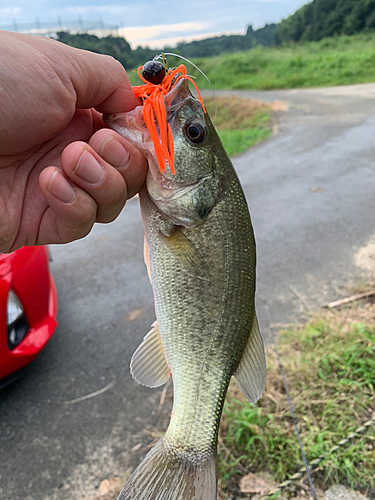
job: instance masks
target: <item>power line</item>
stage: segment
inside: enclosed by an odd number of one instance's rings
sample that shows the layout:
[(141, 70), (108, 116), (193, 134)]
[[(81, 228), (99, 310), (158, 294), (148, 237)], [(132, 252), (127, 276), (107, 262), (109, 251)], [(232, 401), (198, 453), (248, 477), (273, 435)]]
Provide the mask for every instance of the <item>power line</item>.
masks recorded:
[(22, 24), (18, 23), (16, 18), (14, 17), (11, 25), (2, 25), (0, 28), (5, 30), (30, 34), (35, 34), (49, 36), (55, 36), (58, 31), (65, 31), (77, 34), (94, 34), (98, 36), (118, 36), (118, 32), (119, 26), (105, 23), (101, 17), (96, 21), (89, 20), (85, 21), (81, 14), (76, 21), (63, 22), (61, 16), (58, 16), (55, 22), (52, 21), (42, 22), (39, 17), (35, 17), (35, 22), (24, 23)]

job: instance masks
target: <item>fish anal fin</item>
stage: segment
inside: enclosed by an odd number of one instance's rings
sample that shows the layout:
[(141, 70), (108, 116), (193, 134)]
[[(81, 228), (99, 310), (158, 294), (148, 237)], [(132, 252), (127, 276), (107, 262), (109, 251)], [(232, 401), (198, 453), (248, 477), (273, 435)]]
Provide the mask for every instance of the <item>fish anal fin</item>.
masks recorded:
[(158, 387), (166, 383), (170, 377), (169, 368), (166, 360), (161, 341), (159, 328), (157, 320), (153, 324), (151, 329), (133, 355), (130, 364), (130, 372), (135, 380), (142, 385), (152, 388)]
[(189, 238), (179, 229), (175, 228), (170, 234), (169, 236), (162, 235), (162, 239), (170, 252), (175, 256), (184, 272), (191, 276), (207, 281), (211, 280), (208, 268), (204, 260), (197, 249)]
[(263, 340), (259, 330), (258, 321), (256, 315), (254, 315), (253, 325), (240, 362), (234, 374), (238, 385), (240, 389), (248, 400), (253, 403), (256, 403), (261, 396), (264, 390), (266, 381), (266, 364)]

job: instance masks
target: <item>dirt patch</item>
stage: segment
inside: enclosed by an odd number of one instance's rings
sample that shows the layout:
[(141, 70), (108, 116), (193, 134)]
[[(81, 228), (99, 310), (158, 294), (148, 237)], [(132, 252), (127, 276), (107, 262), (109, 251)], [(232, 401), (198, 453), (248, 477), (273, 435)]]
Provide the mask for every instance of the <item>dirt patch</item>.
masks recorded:
[(288, 111), (290, 106), (290, 103), (291, 102), (287, 101), (276, 100), (269, 104), (269, 105), (272, 110), (272, 111), (276, 112), (283, 111), (281, 112), (286, 112)]
[(216, 107), (216, 127), (223, 130), (234, 129), (232, 130), (242, 129), (247, 127), (251, 127), (259, 114), (259, 112), (270, 111), (270, 106), (265, 102), (254, 99), (244, 98), (233, 96), (219, 96), (215, 98), (205, 98), (205, 105), (212, 118), (215, 116), (215, 105)]
[(371, 273), (375, 272), (375, 236), (373, 236), (368, 242), (355, 253), (354, 257), (354, 261), (356, 266), (366, 271)]

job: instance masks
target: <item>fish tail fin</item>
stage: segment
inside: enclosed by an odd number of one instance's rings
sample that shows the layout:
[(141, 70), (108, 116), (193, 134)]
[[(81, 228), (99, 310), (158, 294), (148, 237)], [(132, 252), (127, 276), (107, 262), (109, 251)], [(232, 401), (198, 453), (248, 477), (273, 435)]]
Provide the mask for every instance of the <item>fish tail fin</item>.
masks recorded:
[(146, 456), (142, 463), (136, 469), (122, 490), (117, 500), (216, 500), (217, 478), (216, 453), (204, 454), (191, 451), (187, 452), (168, 446), (164, 436), (156, 444)]

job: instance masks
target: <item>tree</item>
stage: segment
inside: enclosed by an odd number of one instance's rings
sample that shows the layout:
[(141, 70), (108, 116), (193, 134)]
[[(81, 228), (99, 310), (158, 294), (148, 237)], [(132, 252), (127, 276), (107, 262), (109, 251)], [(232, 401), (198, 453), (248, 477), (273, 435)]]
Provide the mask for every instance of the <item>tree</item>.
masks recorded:
[(303, 6), (290, 16), (280, 22), (276, 29), (276, 44), (312, 40), (319, 40), (325, 37), (330, 37), (339, 34), (347, 34), (349, 35), (367, 28), (375, 27), (375, 0), (315, 0)]

